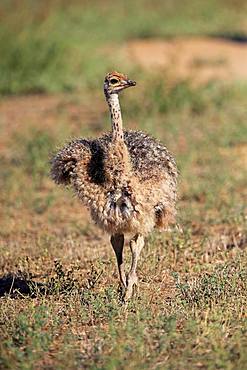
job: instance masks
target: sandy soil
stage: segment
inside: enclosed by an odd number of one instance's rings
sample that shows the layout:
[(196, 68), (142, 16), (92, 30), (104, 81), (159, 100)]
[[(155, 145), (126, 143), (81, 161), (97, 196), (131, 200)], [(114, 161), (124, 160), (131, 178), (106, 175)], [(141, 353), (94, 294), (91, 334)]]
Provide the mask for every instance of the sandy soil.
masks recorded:
[(189, 78), (196, 82), (202, 83), (212, 79), (222, 79), (227, 81), (236, 80), (247, 80), (247, 43), (243, 43), (222, 39), (205, 37), (201, 38), (189, 37), (191, 38), (177, 38), (169, 40), (154, 39), (146, 40), (132, 40), (124, 47), (123, 51), (128, 60), (135, 63), (148, 70), (159, 69), (163, 69), (175, 76), (183, 79)]

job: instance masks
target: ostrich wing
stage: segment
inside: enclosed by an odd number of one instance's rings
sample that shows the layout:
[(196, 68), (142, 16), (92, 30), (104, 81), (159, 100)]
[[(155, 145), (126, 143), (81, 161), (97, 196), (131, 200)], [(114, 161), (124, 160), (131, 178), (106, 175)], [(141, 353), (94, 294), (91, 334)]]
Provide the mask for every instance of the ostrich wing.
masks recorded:
[[(88, 139), (77, 139), (69, 143), (54, 156), (51, 162), (51, 177), (57, 183), (67, 185), (80, 169), (80, 174), (84, 170), (87, 174), (86, 179), (91, 183), (103, 185), (105, 181), (104, 164), (107, 159), (107, 152), (109, 144), (111, 141), (111, 133), (108, 133), (100, 138), (92, 140)], [(129, 153), (134, 174), (139, 178), (141, 182), (154, 178), (159, 178), (161, 174), (166, 173), (175, 185), (177, 176), (177, 167), (174, 159), (165, 146), (155, 139), (140, 131), (124, 131), (124, 140)]]
[(77, 139), (72, 141), (63, 148), (52, 158), (51, 163), (51, 176), (54, 181), (58, 184), (68, 185), (72, 178), (78, 162), (87, 160), (90, 155), (90, 140), (84, 139)]

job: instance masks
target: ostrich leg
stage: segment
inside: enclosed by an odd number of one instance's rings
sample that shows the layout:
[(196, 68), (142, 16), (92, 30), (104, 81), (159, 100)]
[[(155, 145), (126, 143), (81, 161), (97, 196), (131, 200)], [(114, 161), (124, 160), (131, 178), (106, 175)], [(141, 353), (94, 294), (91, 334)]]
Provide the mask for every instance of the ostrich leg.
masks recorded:
[(140, 256), (141, 251), (144, 245), (144, 238), (142, 235), (138, 234), (130, 241), (130, 247), (132, 255), (132, 261), (130, 271), (127, 277), (127, 286), (125, 294), (125, 300), (127, 300), (132, 297), (133, 291), (133, 286), (138, 284), (138, 278), (136, 272), (136, 271), (138, 260)]
[(111, 236), (111, 243), (115, 253), (117, 259), (119, 274), (121, 283), (123, 284), (124, 288), (126, 288), (126, 276), (124, 268), (123, 257), (124, 237), (124, 235), (122, 234), (116, 234)]

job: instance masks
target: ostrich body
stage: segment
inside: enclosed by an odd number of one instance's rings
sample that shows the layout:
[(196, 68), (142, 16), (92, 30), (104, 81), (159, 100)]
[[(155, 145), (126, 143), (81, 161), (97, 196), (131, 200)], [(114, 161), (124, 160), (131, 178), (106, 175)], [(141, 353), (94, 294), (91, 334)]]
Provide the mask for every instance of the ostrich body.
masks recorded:
[[(77, 139), (71, 142), (58, 152), (52, 160), (51, 176), (57, 184), (71, 185), (84, 205), (88, 207), (96, 224), (111, 235), (111, 243), (116, 255), (121, 283), (125, 289), (125, 299), (131, 298), (133, 287), (137, 282), (136, 268), (139, 256), (144, 244), (144, 236), (151, 232), (155, 227), (165, 229), (169, 224), (174, 223), (176, 211), (175, 209), (177, 177), (177, 170), (175, 160), (165, 147), (155, 139), (140, 131), (123, 131), (121, 113), (118, 95), (120, 91), (136, 84), (124, 75), (113, 71), (107, 75), (104, 82), (104, 91), (111, 115), (112, 132), (95, 139)], [(130, 247), (132, 255), (132, 261), (129, 273), (125, 274), (123, 259), (124, 236), (130, 234)]]

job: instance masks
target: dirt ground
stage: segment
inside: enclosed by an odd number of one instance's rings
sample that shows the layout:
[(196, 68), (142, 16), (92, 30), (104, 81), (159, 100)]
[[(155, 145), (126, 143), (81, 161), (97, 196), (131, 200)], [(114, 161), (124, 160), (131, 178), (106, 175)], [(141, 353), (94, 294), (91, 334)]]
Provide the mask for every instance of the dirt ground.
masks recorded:
[[(162, 111), (160, 105), (169, 91), (160, 89), (149, 101), (149, 82), (145, 85), (149, 72), (158, 72), (157, 76), (165, 83), (169, 72), (172, 82), (186, 78), (200, 84), (216, 78), (228, 82), (247, 79), (247, 44), (208, 38), (186, 38), (164, 41), (155, 39), (130, 41), (121, 49), (133, 67), (142, 69), (144, 82), (136, 101), (132, 100), (128, 111), (128, 100), (123, 100), (124, 122), (147, 131), (172, 146), (177, 160), (181, 165), (179, 210), (183, 231), (175, 230), (171, 233), (153, 233), (148, 239), (139, 264), (140, 290), (126, 308), (120, 300), (116, 263), (108, 236), (93, 224), (87, 211), (71, 193), (54, 185), (49, 176), (49, 154), (71, 137), (96, 136), (109, 129), (109, 117), (102, 92), (82, 91), (66, 94), (13, 96), (0, 99), (0, 140), (1, 182), (4, 186), (0, 194), (0, 243), (1, 247), (0, 260), (1, 275), (0, 288), (1, 303), (0, 316), (0, 368), (5, 368), (70, 369), (87, 368), (91, 369), (184, 368), (206, 369), (211, 368), (240, 368), (245, 361), (244, 337), (246, 265), (245, 253), (247, 241), (244, 225), (243, 200), (247, 195), (242, 174), (246, 165), (246, 141), (242, 140), (245, 117), (245, 94), (235, 94), (236, 85), (229, 83), (230, 94), (223, 97), (221, 87), (216, 86), (217, 94), (204, 102), (205, 94), (214, 94), (214, 91), (187, 84), (182, 96), (186, 104), (179, 107), (175, 104)], [(129, 265), (130, 253), (126, 243), (125, 256)], [(169, 104), (176, 95), (170, 93)], [(141, 95), (145, 89), (147, 96)], [(47, 344), (42, 340), (47, 337)]]
[(143, 40), (135, 40), (131, 41), (123, 48), (123, 52), (129, 60), (148, 70), (160, 69), (164, 69), (174, 77), (183, 79), (188, 78), (198, 83), (202, 83), (212, 79), (221, 79), (226, 81), (239, 80), (247, 80), (247, 42), (237, 42), (219, 38), (201, 37), (190, 37), (188, 38), (175, 38), (168, 40), (151, 39)]
[[(208, 38), (191, 38), (176, 38), (169, 40), (159, 40), (155, 39), (131, 41), (123, 47), (123, 52), (132, 63), (148, 70), (162, 70), (171, 72), (175, 79), (190, 79), (198, 83), (203, 83), (212, 79), (218, 79), (226, 81), (247, 79), (247, 43), (236, 42), (222, 39)], [(0, 101), (0, 155), (7, 157), (12, 154), (8, 151), (8, 144), (16, 133), (25, 132), (34, 127), (56, 132), (57, 121), (62, 121), (69, 123), (72, 133), (78, 134), (78, 127), (89, 126), (95, 133), (102, 131), (102, 125), (99, 123), (103, 113), (106, 109), (103, 98), (96, 101), (97, 111), (87, 102), (80, 101), (72, 96), (59, 94), (57, 95), (31, 95), (5, 98)], [(221, 154), (227, 158), (235, 152), (240, 167), (245, 167), (247, 162), (246, 147), (245, 143), (233, 148), (221, 148)], [(50, 187), (49, 180), (46, 185)], [(78, 209), (82, 208), (78, 204)]]

